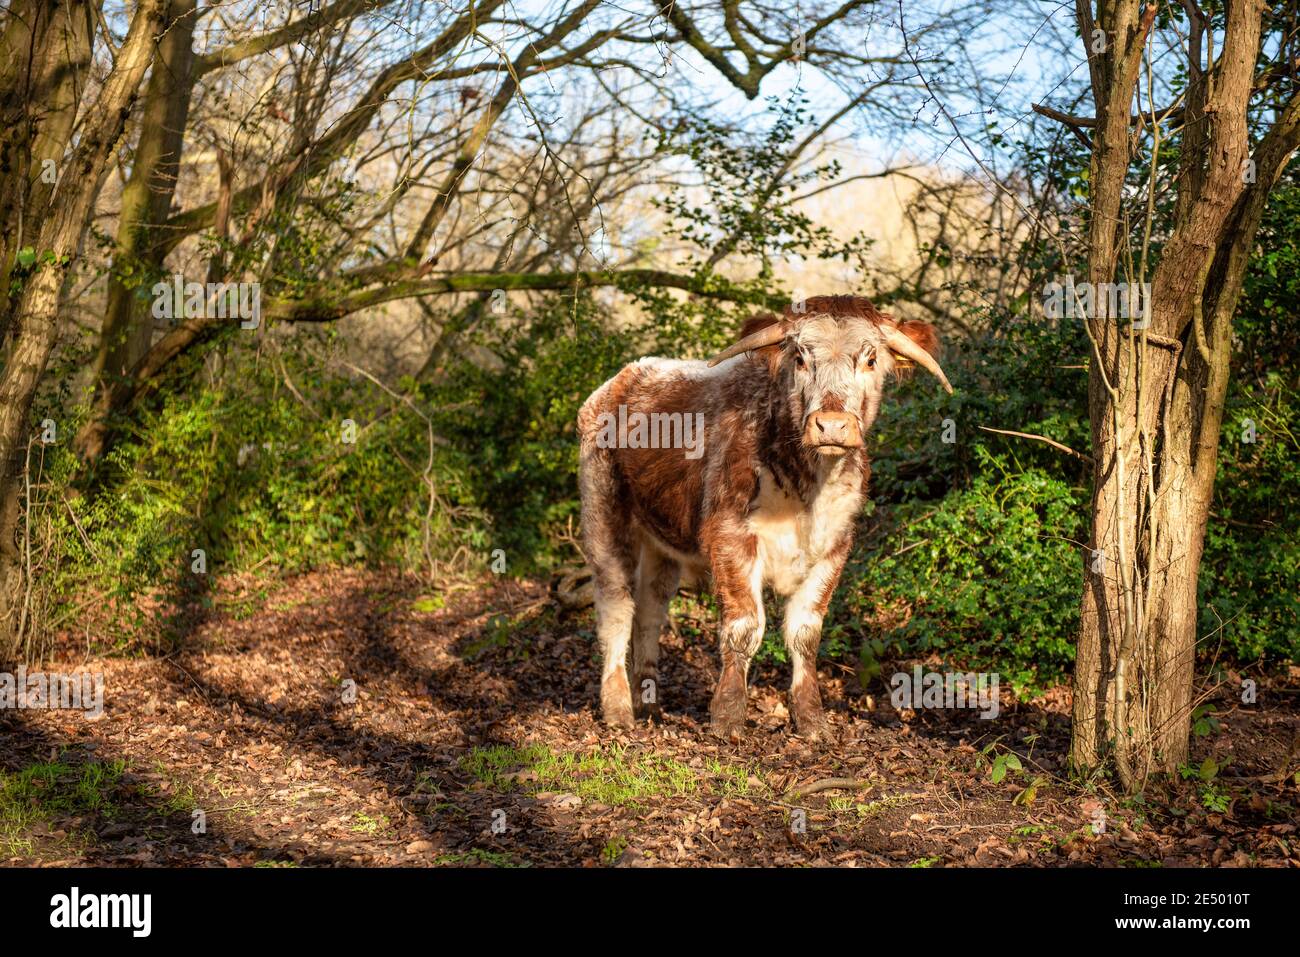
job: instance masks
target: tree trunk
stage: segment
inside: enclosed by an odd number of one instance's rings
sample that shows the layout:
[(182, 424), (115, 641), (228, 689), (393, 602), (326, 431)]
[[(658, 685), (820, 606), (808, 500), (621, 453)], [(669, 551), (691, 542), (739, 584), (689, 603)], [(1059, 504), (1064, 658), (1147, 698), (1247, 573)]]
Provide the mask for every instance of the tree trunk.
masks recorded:
[(152, 312), (138, 290), (151, 288), (163, 263), (166, 248), (159, 235), (171, 210), (193, 89), (195, 56), (193, 49), (196, 0), (172, 0), (166, 16), (171, 25), (158, 43), (157, 66), (150, 75), (140, 122), (140, 134), (128, 182), (123, 190), (113, 262), (109, 273), (107, 307), (92, 368), (96, 392), (92, 415), (75, 441), (79, 452), (87, 462), (95, 462), (105, 450), (111, 411), (121, 403), (120, 394), (130, 389), (130, 374), (151, 344), (154, 327)]
[(14, 304), (9, 295), (11, 272), (19, 249), (33, 247), (58, 176), (63, 172), (60, 165), (89, 76), (94, 35), (93, 25), (99, 4), (76, 0), (55, 3), (44, 0), (14, 0), (0, 42), (0, 337), (6, 334)]
[(77, 144), (58, 180), (34, 243), (39, 259), (35, 270), (27, 276), (13, 314), (13, 346), (0, 375), (0, 663), (17, 655), (23, 639), (25, 576), (21, 505), (24, 466), (30, 435), (29, 411), (56, 339), (58, 312), (65, 279), (81, 240), (110, 159), (154, 53), (155, 39), (162, 29), (164, 0), (142, 0), (137, 7), (113, 68), (88, 113)]
[[(1212, 72), (1202, 70), (1199, 57), (1203, 23), (1193, 20), (1177, 199), (1173, 227), (1152, 280), (1147, 329), (1123, 328), (1110, 318), (1086, 319), (1094, 350), (1090, 370), (1089, 405), (1095, 463), (1092, 526), (1075, 671), (1072, 763), (1079, 769), (1093, 768), (1112, 756), (1123, 787), (1138, 791), (1152, 772), (1173, 772), (1187, 760), (1198, 618), (1197, 580), (1212, 496), (1231, 349), (1231, 320), (1266, 194), (1284, 166), (1280, 142), (1258, 153), (1265, 170), (1250, 193), (1242, 173), (1249, 154), (1246, 113), (1259, 45), (1263, 9), (1251, 2), (1228, 5), (1223, 52)], [(1117, 29), (1110, 60), (1093, 70), (1094, 92), (1100, 105), (1093, 151), (1089, 280), (1096, 284), (1116, 281), (1120, 245), (1108, 242), (1123, 221), (1123, 179), (1130, 161), (1130, 117), (1137, 80), (1122, 64), (1137, 65), (1156, 7), (1150, 6), (1138, 29)], [(1113, 22), (1134, 23), (1137, 2), (1106, 8)]]

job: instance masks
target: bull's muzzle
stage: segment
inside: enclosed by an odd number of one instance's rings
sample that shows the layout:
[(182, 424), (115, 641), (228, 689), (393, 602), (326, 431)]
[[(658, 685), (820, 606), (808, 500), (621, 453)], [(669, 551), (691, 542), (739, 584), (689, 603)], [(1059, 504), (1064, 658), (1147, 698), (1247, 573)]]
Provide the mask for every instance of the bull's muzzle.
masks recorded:
[(804, 443), (807, 447), (816, 449), (823, 454), (841, 454), (847, 450), (861, 447), (863, 443), (860, 429), (856, 416), (847, 412), (836, 412), (820, 411), (810, 415), (805, 426)]

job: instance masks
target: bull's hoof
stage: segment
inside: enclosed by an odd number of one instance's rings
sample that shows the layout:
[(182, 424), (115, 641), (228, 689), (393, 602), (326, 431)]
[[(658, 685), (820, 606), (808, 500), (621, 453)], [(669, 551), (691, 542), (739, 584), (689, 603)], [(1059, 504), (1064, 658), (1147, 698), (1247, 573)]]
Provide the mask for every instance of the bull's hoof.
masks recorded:
[(635, 721), (630, 691), (625, 673), (620, 669), (603, 681), (601, 692), (602, 713), (605, 724), (611, 728), (630, 729), (634, 727)]
[(603, 721), (608, 727), (623, 730), (628, 730), (635, 727), (635, 717), (632, 708), (626, 705), (620, 705), (611, 706), (605, 705), (602, 710)]
[(743, 716), (740, 720), (715, 716), (710, 720), (710, 733), (720, 739), (733, 743), (738, 743), (743, 736), (744, 724)]
[(790, 709), (796, 732), (801, 737), (813, 744), (825, 744), (831, 742), (834, 737), (824, 712), (820, 695), (815, 678), (807, 678), (792, 685), (790, 700)]
[(829, 722), (821, 711), (802, 716), (795, 715), (795, 728), (797, 735), (812, 744), (823, 745), (833, 742), (834, 734)]
[(715, 692), (710, 706), (711, 730), (716, 736), (730, 740), (738, 740), (744, 729), (747, 700), (747, 688), (743, 679), (737, 675), (724, 674)]
[(661, 717), (662, 708), (658, 698), (659, 692), (658, 677), (656, 672), (648, 671), (643, 673), (636, 681), (633, 688), (633, 707), (637, 718), (657, 720)]

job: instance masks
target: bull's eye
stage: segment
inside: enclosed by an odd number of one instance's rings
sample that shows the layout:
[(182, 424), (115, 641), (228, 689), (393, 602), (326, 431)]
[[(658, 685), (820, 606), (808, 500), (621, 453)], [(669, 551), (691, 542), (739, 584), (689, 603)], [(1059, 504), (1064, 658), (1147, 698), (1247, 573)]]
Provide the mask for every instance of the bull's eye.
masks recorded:
[(875, 368), (877, 359), (876, 356), (876, 352), (873, 348), (868, 354), (865, 359), (865, 365), (868, 370), (871, 370)]
[(797, 369), (803, 370), (806, 366), (806, 362), (802, 353), (800, 352), (795, 352), (794, 361)]

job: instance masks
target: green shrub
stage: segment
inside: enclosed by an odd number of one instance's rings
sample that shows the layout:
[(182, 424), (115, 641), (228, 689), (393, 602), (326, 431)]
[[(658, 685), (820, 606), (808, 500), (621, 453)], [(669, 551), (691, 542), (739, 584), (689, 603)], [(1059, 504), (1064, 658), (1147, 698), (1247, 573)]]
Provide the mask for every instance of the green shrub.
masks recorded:
[(410, 404), (307, 351), (272, 359), (243, 348), (225, 350), (220, 373), (168, 393), (141, 410), (96, 472), (94, 484), (78, 495), (74, 455), (65, 443), (46, 448), (32, 512), (45, 541), (58, 543), (60, 561), (51, 563), (43, 585), (71, 609), (86, 598), (113, 600), (125, 633), (146, 620), (137, 596), (158, 591), (174, 599), (201, 593), (209, 579), (193, 573), (194, 550), (204, 550), (208, 576), (269, 566), (284, 573), (347, 563), (391, 564), (428, 573), (473, 567), (487, 559), (487, 525), (459, 468), (459, 457), (435, 443), (431, 460), (428, 418), (416, 395)]
[[(908, 503), (889, 509), (888, 521), (878, 519), (854, 550), (832, 609), (833, 620), (848, 624), (862, 640), (879, 642), (895, 656), (939, 653), (956, 665), (996, 671), (1017, 687), (1034, 688), (1062, 679), (1072, 660), (1082, 582), (1081, 538), (1086, 524), (1086, 493), (1039, 468), (1014, 468), (1008, 458), (976, 445), (973, 456), (982, 469), (965, 489), (956, 489), (940, 500)], [(829, 653), (847, 653), (852, 642), (828, 646)]]
[(537, 312), (470, 339), (475, 349), (461, 349), (461, 357), (450, 363), (445, 377), (427, 391), (438, 433), (449, 442), (448, 455), (478, 504), (492, 517), (491, 547), (504, 549), (511, 572), (539, 571), (578, 556), (559, 547), (560, 534), (571, 520), (576, 531), (579, 508), (576, 480), (578, 457), (577, 414), (591, 392), (638, 354), (631, 332), (612, 330), (612, 323), (588, 297), (580, 296), (576, 302), (559, 297), (544, 301)]
[(939, 498), (953, 488), (962, 487), (985, 466), (978, 456), (982, 447), (1008, 454), (1023, 467), (1033, 466), (1073, 482), (1088, 480), (1087, 466), (1042, 443), (985, 432), (980, 426), (1042, 435), (1084, 452), (1089, 440), (1086, 413), (1087, 372), (1077, 367), (1086, 361), (1088, 343), (1079, 323), (1048, 324), (1030, 315), (1009, 315), (987, 310), (967, 318), (974, 327), (985, 330), (967, 343), (948, 342), (941, 361), (955, 389), (950, 397), (927, 375), (918, 372), (902, 383), (890, 386), (868, 441), (872, 456), (872, 495), (879, 503)]
[(1201, 656), (1215, 657), (1223, 650), (1242, 662), (1265, 656), (1300, 662), (1300, 502), (1300, 442), (1293, 428), (1300, 410), (1300, 392), (1286, 385), (1282, 376), (1273, 373), (1259, 389), (1236, 383), (1231, 390), (1221, 438), (1213, 510), (1208, 526), (1199, 584)]

